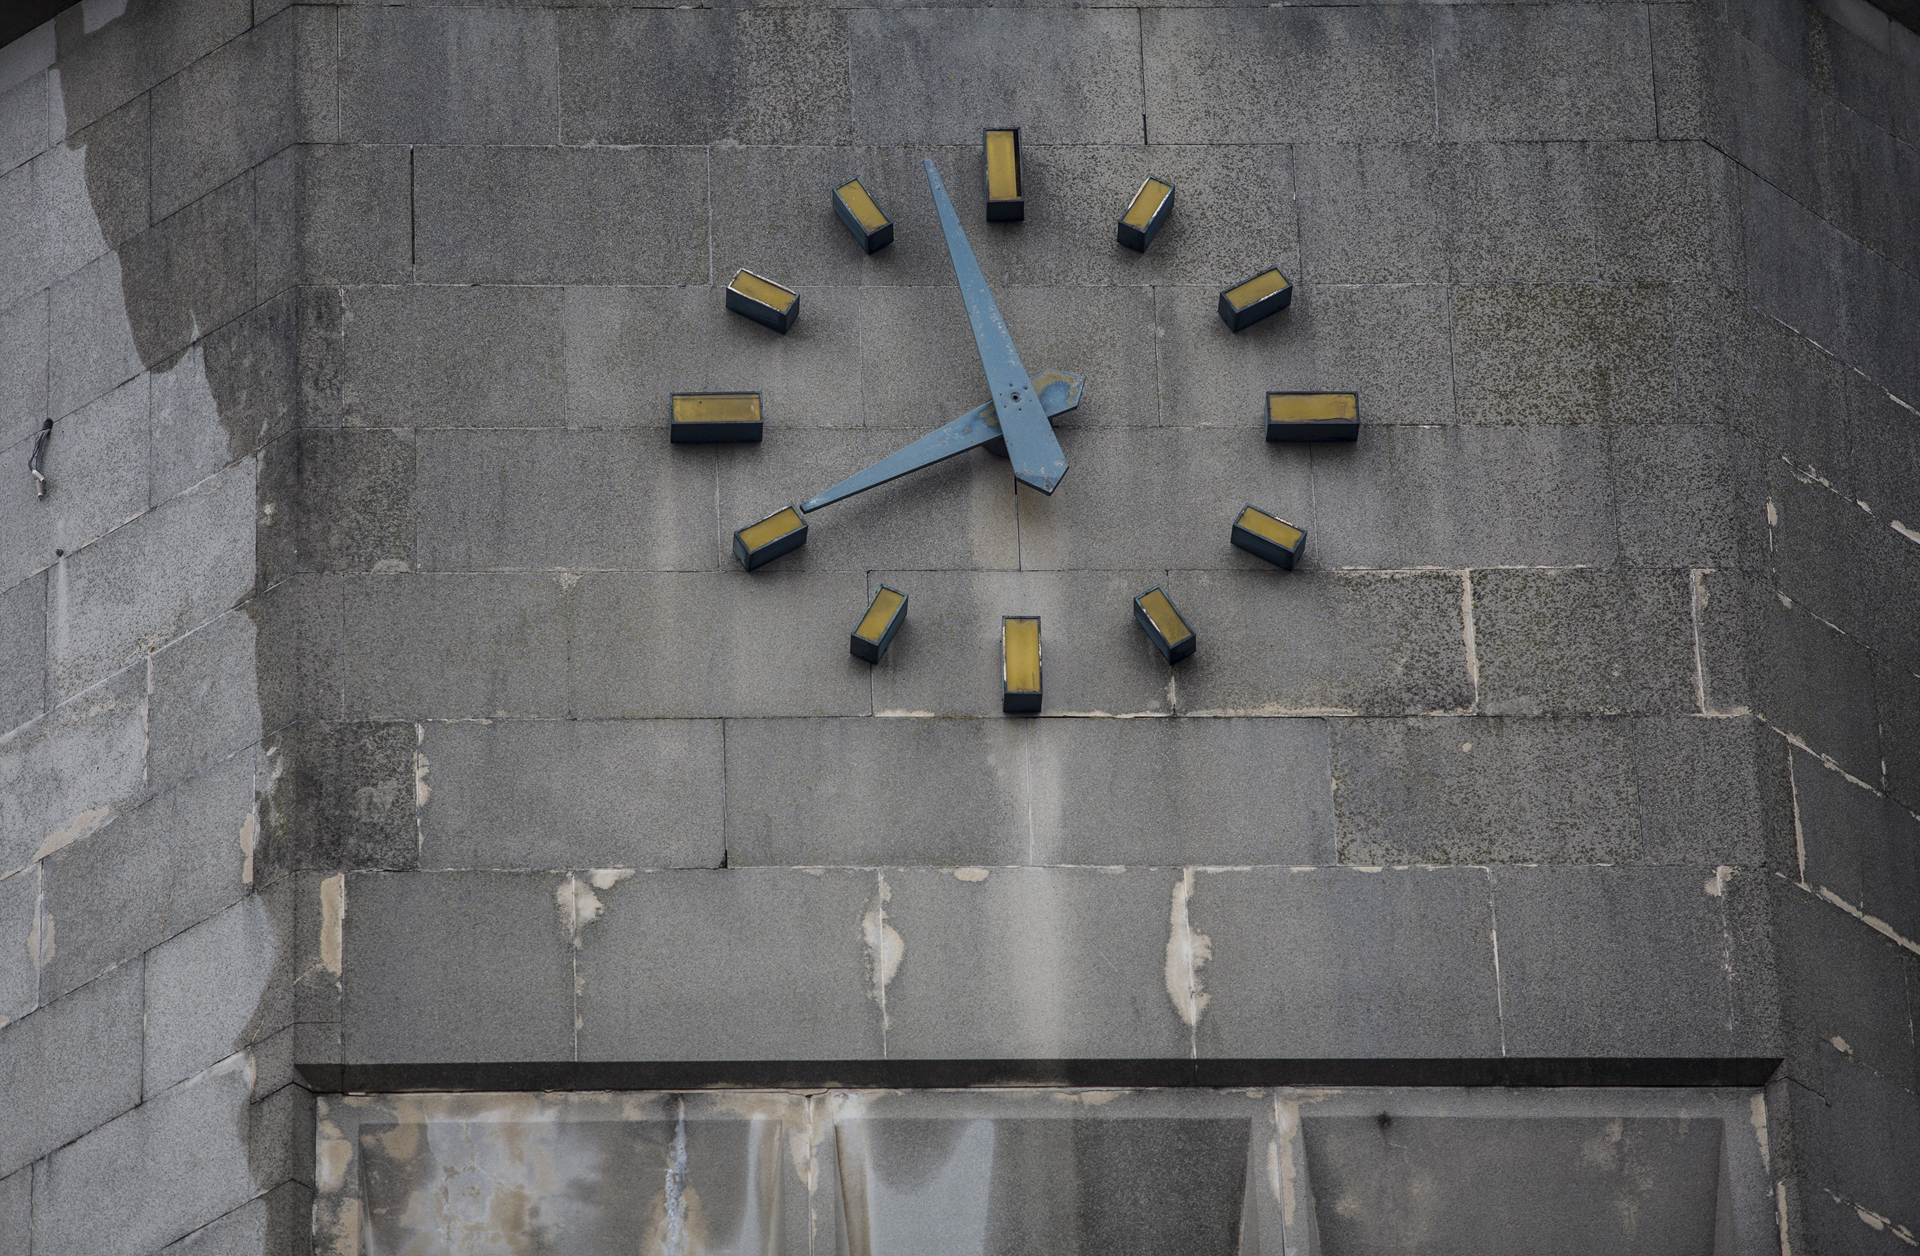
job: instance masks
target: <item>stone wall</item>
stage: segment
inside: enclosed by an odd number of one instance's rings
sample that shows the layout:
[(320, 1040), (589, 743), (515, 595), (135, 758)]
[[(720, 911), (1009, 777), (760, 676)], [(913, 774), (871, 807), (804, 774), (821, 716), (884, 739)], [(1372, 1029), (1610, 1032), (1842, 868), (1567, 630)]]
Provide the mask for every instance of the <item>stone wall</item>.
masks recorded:
[[(1920, 41), (1852, 2), (1058, 9), (382, 7), (89, 0), (0, 52), (0, 698), (0, 1098), (0, 1252), (299, 1249), (313, 1177), (310, 1090), (699, 1084), (1763, 1082), (1778, 1213), (1794, 1250), (1905, 1250), (1920, 1192), (1919, 903), (1920, 293)], [(1084, 372), (1087, 401), (1059, 425), (1073, 473), (1043, 500), (982, 452), (818, 513), (806, 548), (749, 576), (727, 554), (730, 533), (985, 400), (919, 162), (937, 161), (1030, 368)], [(1357, 390), (1367, 428), (1352, 447), (1263, 445), (1259, 394), (1278, 388)], [(673, 448), (661, 433), (669, 392), (739, 388), (766, 395), (762, 446)], [(997, 713), (997, 617), (1043, 616), (1048, 700), (1037, 721)], [(972, 177), (982, 125), (1023, 126), (1028, 220), (988, 226)], [(1308, 528), (1307, 562), (1282, 575), (1225, 544), (1230, 511), (1251, 499)], [(743, 264), (799, 288), (803, 314), (785, 339), (723, 312), (717, 288)], [(1161, 582), (1199, 627), (1200, 652), (1171, 673), (1129, 620), (1128, 598)], [(1275, 263), (1297, 282), (1292, 309), (1234, 337), (1211, 314), (1220, 287)], [(867, 258), (832, 219), (827, 190), (858, 173), (900, 224), (897, 243)], [(1175, 218), (1144, 257), (1114, 246), (1111, 221), (1148, 172), (1180, 186)], [(878, 668), (847, 657), (844, 637), (881, 581), (912, 595), (908, 624)], [(23, 471), (34, 431), (53, 416), (45, 500)]]

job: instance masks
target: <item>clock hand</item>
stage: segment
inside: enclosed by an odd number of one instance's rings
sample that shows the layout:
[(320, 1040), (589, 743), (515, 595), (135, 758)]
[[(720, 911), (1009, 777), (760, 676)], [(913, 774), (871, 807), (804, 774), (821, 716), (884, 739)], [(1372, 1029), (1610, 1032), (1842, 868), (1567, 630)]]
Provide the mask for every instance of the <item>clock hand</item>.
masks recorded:
[[(1004, 434), (989, 402), (954, 420), (800, 505), (801, 512), (809, 512), (989, 442)], [(1046, 372), (1030, 382), (1048, 416), (1066, 412), (1079, 404), (1084, 377), (1058, 372)]]
[(1068, 469), (1066, 459), (1020, 359), (932, 160), (927, 159), (925, 169), (977, 347), (1017, 479), (1050, 496)]

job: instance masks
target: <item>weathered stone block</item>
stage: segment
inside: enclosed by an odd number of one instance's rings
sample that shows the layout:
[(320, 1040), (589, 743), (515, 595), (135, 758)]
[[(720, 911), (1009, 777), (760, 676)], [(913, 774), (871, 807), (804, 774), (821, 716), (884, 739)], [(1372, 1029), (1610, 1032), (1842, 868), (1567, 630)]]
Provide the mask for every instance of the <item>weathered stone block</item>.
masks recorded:
[(33, 437), (27, 437), (9, 449), (18, 470), (0, 490), (0, 584), (12, 587), (33, 572), (56, 565), (63, 549), (69, 556), (144, 511), (148, 498), (146, 439), (147, 381), (143, 377), (112, 391), (56, 423), (46, 450), (47, 496), (37, 498), (33, 480), (23, 472)]
[(0, 1076), (8, 1096), (8, 1120), (0, 1125), (0, 1171), (9, 1175), (132, 1107), (139, 1101), (142, 990), (141, 967), (137, 961), (108, 972), (101, 979), (0, 1029)]
[(1451, 140), (1535, 140), (1652, 139), (1656, 132), (1651, 38), (1646, 11), (1598, 3), (1530, 8), (1471, 7), (1441, 11), (1435, 20), (1434, 67), (1439, 136)]
[(426, 801), (419, 814), (420, 862), (427, 867), (719, 867), (729, 856), (724, 813), (724, 737), (719, 721), (521, 721), (428, 723), (417, 757)]
[(1826, 1060), (1816, 1089), (1798, 1084), (1787, 1087), (1792, 1151), (1808, 1176), (1850, 1203), (1907, 1227), (1920, 1218), (1920, 1103), (1903, 1078), (1891, 1078), (1864, 1068), (1823, 1042), (1820, 1051)]
[[(1141, 30), (1148, 140), (1166, 143), (1267, 142), (1271, 143), (1430, 140), (1435, 138), (1434, 76), (1428, 13), (1418, 8), (1355, 7), (1252, 10), (1141, 10)], [(1262, 102), (1257, 112), (1220, 108), (1221, 84), (1231, 84), (1238, 98)]]
[(660, 147), (571, 149), (452, 147), (418, 150), (415, 159), (415, 277), (422, 282), (487, 283), (697, 283), (709, 280), (705, 157), (700, 149)]
[(399, 146), (329, 145), (294, 145), (255, 168), (256, 208), (260, 222), (259, 297), (264, 298), (294, 284), (399, 282), (412, 279), (415, 218), (413, 211), (414, 170), (410, 149)]
[(12, 870), (99, 829), (117, 812), (123, 812), (149, 792), (144, 776), (146, 695), (144, 674), (130, 670), (68, 703), (56, 705), (45, 715), (5, 735), (0, 756), (0, 869)]
[(1845, 1043), (1852, 1062), (1909, 1085), (1917, 1070), (1908, 1011), (1888, 992), (1900, 989), (1909, 960), (1902, 948), (1843, 909), (1785, 878), (1767, 877), (1733, 885), (1739, 893), (1728, 904), (1754, 920), (1735, 955), (1738, 969), (1759, 968), (1768, 973), (1777, 991), (1777, 1020), (1793, 1030), (1783, 1035), (1784, 1075), (1818, 1087), (1825, 1067), (1821, 1053), (1837, 1040)]
[[(65, 153), (57, 145), (47, 156), (49, 168), (58, 172), (57, 185), (60, 195), (46, 198), (43, 207), (59, 220), (46, 224), (66, 246), (63, 251), (69, 264), (90, 258), (107, 248), (117, 248), (153, 223), (152, 197), (150, 96), (141, 95), (83, 128), (68, 134)], [(55, 130), (64, 130), (56, 116)], [(64, 86), (65, 78), (53, 79)], [(53, 112), (59, 113), (57, 98)]]
[(0, 1028), (27, 1015), (38, 1007), (38, 975), (41, 962), (39, 920), (40, 868), (30, 865), (12, 871), (0, 881), (0, 936), (16, 939), (15, 945), (0, 949)]
[(303, 1184), (315, 1181), (316, 1137), (313, 1094), (302, 1085), (286, 1085), (251, 1105), (248, 1119), (249, 1167), (260, 1185)]
[(107, 254), (54, 284), (49, 295), (47, 386), (48, 413), (59, 418), (137, 377), (144, 367), (129, 324), (123, 286), (123, 263), (120, 254)]
[(1690, 577), (1685, 571), (1614, 568), (1541, 571), (1483, 571), (1472, 574), (1479, 707), (1492, 715), (1682, 713), (1697, 707)]
[[(737, 720), (728, 722), (726, 737), (726, 855), (728, 865), (1006, 865), (1034, 859), (1030, 733), (1024, 723), (999, 719), (855, 718), (823, 720)], [(935, 775), (923, 770), (930, 762), (942, 765)]]
[[(35, 1186), (34, 1246), (37, 1251), (85, 1251), (107, 1256), (134, 1256), (153, 1251), (245, 1203), (255, 1191), (249, 1170), (247, 1069), (244, 1057), (234, 1056), (212, 1070), (179, 1085), (60, 1149), (49, 1159)], [(116, 1182), (117, 1189), (103, 1197), (99, 1183)]]
[(49, 143), (48, 110), (48, 76), (43, 72), (35, 72), (0, 93), (0, 175), (10, 171), (46, 149)]
[[(581, 1060), (638, 1061), (863, 1060), (882, 1056), (886, 982), (900, 962), (897, 939), (889, 938), (876, 874), (846, 870), (734, 869), (730, 870), (641, 872), (631, 879), (585, 875), (566, 883), (576, 902), (579, 1052)], [(576, 986), (568, 980), (561, 993), (570, 997)], [(754, 946), (739, 945), (751, 933)]]
[(368, 8), (342, 11), (339, 52), (339, 114), (342, 142), (393, 144), (550, 144), (559, 140), (559, 56), (556, 14), (541, 10)]
[[(1174, 680), (1165, 662), (1131, 619), (1131, 597), (1163, 579), (1156, 572), (1134, 571), (953, 572), (881, 571), (869, 578), (872, 588), (881, 583), (906, 591), (912, 600), (907, 621), (879, 666), (857, 665), (869, 675), (874, 712), (998, 717), (1002, 711), (1002, 615), (1040, 616), (1045, 714), (1170, 713)], [(848, 626), (857, 620), (860, 604), (848, 603)]]
[(1457, 283), (1525, 282), (1530, 283), (1574, 282), (1591, 279), (1597, 271), (1593, 193), (1587, 145), (1571, 143), (1506, 143), (1451, 144), (1440, 150), (1449, 207), (1446, 240), (1450, 277)]
[(1432, 144), (1299, 144), (1294, 147), (1304, 280), (1315, 284), (1374, 283), (1429, 283), (1443, 281), (1448, 274), (1446, 240), (1449, 222), (1443, 153)]
[(621, 431), (438, 431), (419, 434), (418, 567), (423, 570), (593, 570), (620, 569), (695, 570), (718, 567), (712, 472), (671, 444), (658, 428)]
[[(1018, 100), (1027, 118), (1046, 119), (1043, 127), (1023, 131), (1023, 143), (1131, 143), (1141, 136), (1140, 29), (1117, 10), (868, 10), (851, 13), (846, 37), (851, 54), (851, 81), (859, 85), (860, 103), (853, 117), (853, 140), (865, 144), (979, 144), (983, 128), (1012, 125), (1003, 102)], [(1056, 66), (1074, 65), (1072, 75), (1059, 75)]]
[(1859, 503), (1776, 462), (1769, 467), (1770, 552), (1776, 587), (1814, 615), (1858, 639), (1910, 672), (1920, 672), (1920, 627), (1906, 609), (1920, 603), (1920, 547), (1859, 507)]
[(145, 1021), (143, 1089), (149, 1099), (267, 1036), (290, 1021), (291, 947), (280, 931), (287, 922), (275, 920), (261, 897), (250, 894), (219, 914), (175, 936), (148, 954), (145, 963)]
[(253, 178), (240, 176), (196, 199), (120, 246), (125, 316), (144, 362), (153, 363), (191, 344), (201, 331), (220, 327), (243, 314), (258, 302), (256, 278), (258, 234)]
[(158, 789), (205, 770), (259, 740), (262, 730), (259, 704), (255, 625), (244, 609), (227, 612), (149, 657), (147, 780)]
[(1177, 573), (1170, 577), (1184, 612), (1191, 615), (1201, 642), (1193, 658), (1173, 672), (1181, 712), (1419, 714), (1471, 708), (1474, 698), (1462, 627), (1462, 585), (1454, 573), (1382, 575), (1298, 571), (1284, 578), (1265, 571)]
[[(806, 314), (783, 336), (725, 310), (722, 294), (705, 286), (676, 288), (571, 288), (566, 292), (564, 385), (556, 359), (555, 384), (565, 389), (564, 416), (569, 427), (636, 430), (665, 449), (670, 396), (677, 392), (755, 391), (762, 395), (765, 418), (776, 439), (784, 429), (862, 425), (862, 294), (850, 290), (801, 288)], [(730, 277), (740, 265), (769, 270), (783, 254), (769, 249), (745, 263), (721, 262), (718, 270)], [(929, 429), (945, 419), (914, 413)], [(953, 418), (980, 403), (971, 400), (954, 411)], [(793, 279), (782, 263), (776, 274)], [(550, 417), (559, 422), (558, 402)]]
[(254, 619), (260, 718), (263, 731), (275, 731), (298, 719), (334, 719), (341, 715), (341, 617), (344, 580), (339, 576), (295, 574), (246, 603), (243, 610)]
[(1753, 615), (1750, 621), (1751, 702), (1772, 725), (1803, 740), (1815, 752), (1830, 757), (1858, 778), (1873, 779), (1879, 775), (1879, 727), (1873, 688), (1874, 656), (1857, 639), (1832, 629), (1804, 609), (1764, 588), (1752, 592)]
[(1598, 143), (1587, 146), (1600, 279), (1612, 281), (1639, 282), (1713, 281), (1736, 285), (1740, 277), (1741, 219), (1738, 200), (1742, 183), (1729, 159), (1703, 142), (1669, 142)]
[(46, 662), (47, 654), (46, 609), (47, 581), (44, 573), (24, 579), (0, 595), (0, 729), (11, 729), (42, 714), (46, 708)]
[(169, 1256), (311, 1256), (313, 1233), (311, 1189), (303, 1184), (289, 1182), (282, 1185), (169, 1245), (164, 1251)]
[(1875, 659), (1875, 708), (1880, 726), (1883, 784), (1888, 794), (1912, 810), (1920, 811), (1920, 679), (1905, 669), (1889, 665), (1885, 660)]
[(35, 435), (49, 413), (48, 378), (49, 346), (49, 292), (40, 290), (0, 311), (0, 448), (8, 448)]
[(1288, 311), (1233, 336), (1217, 319), (1218, 288), (1169, 288), (1156, 293), (1163, 423), (1189, 425), (1245, 426), (1249, 432), (1258, 430), (1264, 393), (1278, 389), (1359, 391), (1365, 445), (1381, 425), (1451, 423), (1454, 415), (1452, 350), (1448, 338), (1447, 292), (1441, 285), (1418, 284), (1405, 286), (1299, 287)]
[(573, 950), (568, 937), (578, 918), (572, 880), (550, 873), (465, 872), (461, 873), (361, 873), (347, 877), (343, 953), (342, 1044), (348, 1064), (571, 1060), (575, 1036)]
[(1186, 1058), (1191, 1052), (1191, 1033), (1175, 999), (1186, 999), (1184, 965), (1177, 996), (1169, 987), (1175, 967), (1167, 932), (1170, 894), (1177, 893), (1181, 874), (1166, 869), (1001, 868), (981, 876), (970, 870), (896, 869), (880, 874), (888, 892), (875, 898), (867, 918), (869, 934), (886, 935), (891, 981), (874, 983), (886, 1024), (886, 1052), (892, 1058), (1003, 1059)]
[(1791, 865), (1792, 823), (1791, 786), (1787, 779), (1784, 741), (1755, 719), (1681, 716), (1635, 720), (1631, 740), (1640, 835), (1634, 862), (1787, 870)]
[(1035, 721), (1031, 731), (1031, 862), (1046, 865), (1317, 864), (1334, 862), (1334, 841), (1328, 731), (1323, 721), (1287, 719), (1065, 719)]
[(0, 1180), (0, 1256), (29, 1256), (32, 1233), (31, 1212), (31, 1187), (34, 1174), (30, 1166)]
[(1637, 835), (1628, 729), (1621, 720), (1480, 718), (1333, 721), (1333, 766), (1340, 858), (1345, 863), (1404, 863), (1599, 862), (1623, 858), (1633, 850)]
[[(1920, 464), (1920, 423), (1915, 423), (1913, 413), (1878, 384), (1847, 371), (1846, 441), (1847, 470), (1838, 486), (1870, 504), (1878, 521), (1901, 521), (1903, 526), (1920, 533), (1920, 484), (1910, 470)], [(1833, 408), (1821, 407), (1823, 441), (1802, 441), (1791, 453), (1795, 461), (1832, 472), (1826, 465), (1835, 452), (1831, 426), (1838, 417)], [(1830, 369), (1841, 366), (1824, 356), (1820, 361)]]
[(49, 1000), (89, 982), (106, 969), (131, 959), (240, 899), (247, 889), (248, 841), (255, 829), (253, 763), (244, 755), (150, 800), (98, 832), (47, 855), (42, 870), (42, 930), (52, 929), (55, 940), (41, 971), (42, 998)]
[(299, 569), (323, 571), (403, 571), (415, 565), (415, 537), (419, 511), (416, 501), (416, 437), (412, 431), (340, 431), (301, 432), (297, 439), (299, 494), (296, 520)]
[[(570, 595), (574, 600), (570, 667), (572, 712), (580, 718), (866, 715), (871, 711), (872, 667), (848, 655), (845, 640), (867, 602), (866, 577), (856, 574), (763, 571), (750, 576), (738, 570), (724, 573), (585, 574)], [(675, 659), (661, 653), (660, 642), (685, 640), (689, 625), (697, 625), (696, 653)]]
[(95, 25), (78, 12), (62, 13), (56, 22), (61, 90), (67, 127), (80, 128), (181, 70), (248, 29), (254, 16), (249, 0), (214, 0), (207, 4), (183, 7), (172, 4), (145, 5), (120, 19)]
[(416, 728), (410, 723), (302, 723), (282, 731), (267, 752), (276, 764), (266, 823), (270, 854), (277, 864), (302, 868), (405, 868), (417, 866), (420, 839), (416, 819)]
[(1668, 328), (1667, 293), (1663, 287), (1545, 284), (1460, 287), (1454, 294), (1454, 330), (1462, 422), (1498, 424), (1640, 424), (1671, 421), (1674, 416), (1674, 373)]
[(357, 576), (344, 585), (343, 708), (349, 718), (453, 718), (507, 715), (555, 717), (566, 713), (569, 608), (582, 597), (547, 575), (400, 574)]
[(1920, 939), (1920, 819), (1898, 802), (1867, 790), (1797, 749), (1792, 752), (1794, 811), (1804, 863), (1800, 878), (1817, 889), (1832, 893), (1851, 907), (1878, 920), (1903, 938)]
[(1621, 427), (1610, 440), (1612, 482), (1618, 512), (1622, 561), (1642, 566), (1704, 568), (1741, 565), (1742, 560), (1756, 555), (1764, 546), (1764, 513), (1747, 493), (1753, 468), (1734, 458), (1740, 448), (1720, 426), (1670, 425)]
[(1484, 869), (1257, 868), (1204, 871), (1194, 875), (1184, 925), (1207, 942), (1192, 979), (1197, 1001), (1204, 1000), (1195, 1034), (1200, 1055), (1229, 1058), (1481, 1057), (1501, 1054), (1491, 892)]
[(1492, 870), (1507, 1053), (1519, 1056), (1712, 1056), (1730, 1052), (1731, 1000), (1719, 879), (1706, 869), (1519, 867)]
[[(629, 144), (702, 144), (721, 139), (756, 144), (846, 144), (852, 135), (847, 16), (834, 10), (748, 8), (739, 10), (583, 9), (559, 15), (562, 139), (566, 143)], [(899, 70), (892, 63), (879, 81), (889, 81)]]
[[(122, 528), (69, 556), (58, 576), (64, 594), (56, 600), (48, 621), (51, 640), (49, 683), (52, 695), (63, 697), (79, 692), (224, 611), (251, 592), (254, 584), (254, 491), (257, 463), (249, 458), (149, 512), (139, 526)], [(143, 573), (144, 578), (129, 578), (128, 572)]]
[(345, 330), (339, 367), (342, 419), (346, 424), (382, 427), (559, 427), (569, 421), (564, 402), (563, 293), (540, 287), (349, 287), (343, 295)]

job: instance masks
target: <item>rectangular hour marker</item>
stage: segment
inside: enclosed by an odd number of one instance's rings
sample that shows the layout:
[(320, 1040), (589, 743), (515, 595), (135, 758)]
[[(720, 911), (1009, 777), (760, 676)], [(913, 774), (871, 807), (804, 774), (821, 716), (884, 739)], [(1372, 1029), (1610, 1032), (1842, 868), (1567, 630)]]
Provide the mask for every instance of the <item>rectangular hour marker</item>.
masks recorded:
[(760, 393), (717, 393), (713, 394), (673, 394), (670, 424), (670, 442), (676, 444), (750, 442), (761, 442), (763, 428)]
[(1287, 307), (1290, 303), (1292, 292), (1291, 284), (1276, 267), (1256, 275), (1222, 292), (1219, 299), (1218, 314), (1231, 330), (1237, 332)]
[(1274, 392), (1267, 394), (1266, 440), (1270, 442), (1356, 441), (1359, 427), (1357, 417), (1357, 393), (1302, 393)]
[(886, 652), (896, 632), (904, 621), (909, 596), (882, 584), (871, 602), (865, 614), (851, 635), (850, 653), (870, 663), (878, 663)]
[(808, 527), (797, 507), (790, 506), (736, 532), (733, 539), (733, 553), (745, 570), (751, 571), (803, 545), (807, 539)]
[(1039, 617), (1009, 617), (1003, 617), (1003, 714), (1036, 714), (1041, 710), (1042, 686), (1041, 621)]
[(1118, 224), (1118, 243), (1137, 252), (1144, 252), (1170, 216), (1174, 204), (1175, 190), (1173, 184), (1154, 178), (1147, 178)]
[(834, 193), (834, 207), (837, 216), (869, 255), (890, 244), (894, 237), (894, 225), (857, 178), (837, 188)]
[(985, 130), (983, 142), (983, 165), (986, 199), (986, 217), (989, 222), (1023, 221), (1024, 205), (1018, 129)]
[(784, 334), (789, 330), (797, 316), (798, 294), (742, 268), (728, 285), (725, 298), (726, 308)]
[(1196, 644), (1195, 634), (1161, 587), (1156, 587), (1136, 597), (1133, 601), (1135, 619), (1170, 664), (1178, 662), (1194, 653)]
[(1248, 504), (1232, 526), (1231, 541), (1233, 545), (1285, 569), (1292, 570), (1304, 547), (1306, 531)]

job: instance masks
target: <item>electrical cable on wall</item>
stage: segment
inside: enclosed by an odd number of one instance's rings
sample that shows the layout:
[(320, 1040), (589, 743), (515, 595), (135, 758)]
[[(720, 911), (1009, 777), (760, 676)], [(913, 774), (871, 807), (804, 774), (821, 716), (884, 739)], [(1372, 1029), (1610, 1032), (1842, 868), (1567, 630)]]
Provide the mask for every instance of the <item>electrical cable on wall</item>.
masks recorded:
[(35, 480), (36, 497), (45, 498), (46, 478), (44, 471), (46, 450), (54, 425), (53, 419), (49, 417), (44, 422), (36, 437), (27, 467)]

